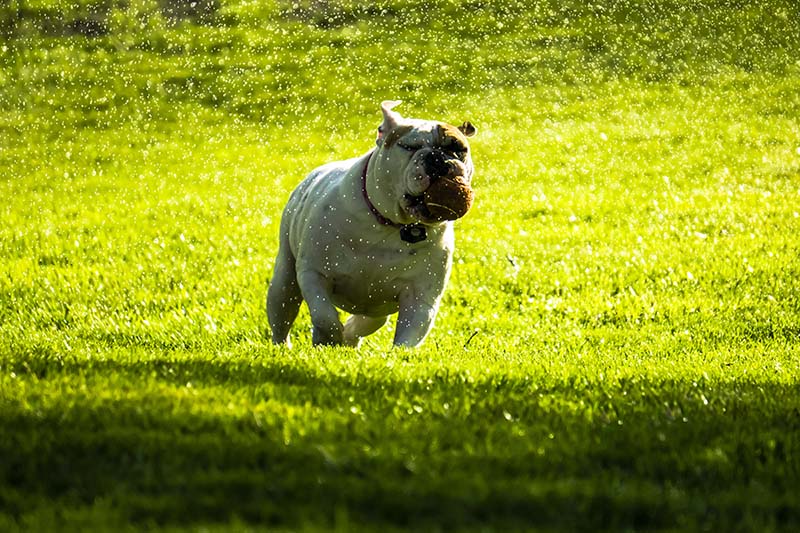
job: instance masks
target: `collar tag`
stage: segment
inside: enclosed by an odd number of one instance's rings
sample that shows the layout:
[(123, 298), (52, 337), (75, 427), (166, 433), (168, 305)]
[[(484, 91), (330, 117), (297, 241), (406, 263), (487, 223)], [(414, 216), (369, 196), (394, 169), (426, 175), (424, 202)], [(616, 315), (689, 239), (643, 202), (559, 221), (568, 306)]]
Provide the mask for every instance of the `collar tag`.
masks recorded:
[(413, 244), (426, 240), (427, 236), (425, 227), (421, 224), (409, 224), (401, 227), (400, 232), (400, 236), (403, 241)]

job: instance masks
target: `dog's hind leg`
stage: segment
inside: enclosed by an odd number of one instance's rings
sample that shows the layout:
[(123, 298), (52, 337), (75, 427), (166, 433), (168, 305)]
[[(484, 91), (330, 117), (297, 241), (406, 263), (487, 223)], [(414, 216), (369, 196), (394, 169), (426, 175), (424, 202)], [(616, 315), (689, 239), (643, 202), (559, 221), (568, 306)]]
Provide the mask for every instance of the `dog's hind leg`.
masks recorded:
[(380, 317), (371, 317), (363, 315), (352, 315), (347, 320), (344, 326), (344, 344), (350, 346), (358, 346), (362, 338), (367, 336), (373, 333), (382, 327), (388, 320), (388, 316)]
[(302, 300), (302, 296), (297, 280), (295, 266), (295, 260), (287, 246), (282, 245), (277, 256), (272, 278), (267, 291), (267, 312), (273, 343), (278, 344), (289, 344), (289, 333), (292, 325), (297, 317)]

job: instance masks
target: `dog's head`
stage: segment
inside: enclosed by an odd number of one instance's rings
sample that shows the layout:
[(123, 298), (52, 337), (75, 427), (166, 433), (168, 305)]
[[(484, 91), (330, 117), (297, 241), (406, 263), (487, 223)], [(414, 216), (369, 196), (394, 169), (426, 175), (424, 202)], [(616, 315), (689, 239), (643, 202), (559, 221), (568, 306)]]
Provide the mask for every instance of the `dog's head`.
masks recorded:
[(442, 122), (405, 118), (392, 109), (400, 102), (386, 101), (381, 104), (383, 121), (378, 130), (373, 177), (383, 190), (391, 189), (391, 194), (402, 210), (413, 221), (429, 224), (455, 219), (464, 215), (471, 205), (472, 197), (471, 183), (474, 170), (468, 138), (474, 136), (477, 130), (470, 122), (464, 122), (459, 128)]

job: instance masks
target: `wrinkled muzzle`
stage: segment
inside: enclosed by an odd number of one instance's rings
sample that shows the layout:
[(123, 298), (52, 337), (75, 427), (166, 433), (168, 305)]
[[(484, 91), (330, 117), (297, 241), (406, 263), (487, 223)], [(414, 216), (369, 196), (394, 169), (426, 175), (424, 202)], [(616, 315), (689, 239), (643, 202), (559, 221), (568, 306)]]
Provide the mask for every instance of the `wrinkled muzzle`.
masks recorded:
[(434, 150), (423, 159), (424, 170), (431, 180), (431, 184), (422, 196), (420, 210), (425, 217), (432, 221), (451, 221), (463, 217), (471, 207), (474, 196), (470, 183), (470, 178), (467, 174), (467, 166), (462, 162), (452, 158), (448, 158), (446, 154), (438, 150)]
[(451, 173), (454, 169), (449, 163), (444, 153), (438, 150), (432, 150), (425, 158), (423, 162), (425, 172), (433, 180), (446, 176)]

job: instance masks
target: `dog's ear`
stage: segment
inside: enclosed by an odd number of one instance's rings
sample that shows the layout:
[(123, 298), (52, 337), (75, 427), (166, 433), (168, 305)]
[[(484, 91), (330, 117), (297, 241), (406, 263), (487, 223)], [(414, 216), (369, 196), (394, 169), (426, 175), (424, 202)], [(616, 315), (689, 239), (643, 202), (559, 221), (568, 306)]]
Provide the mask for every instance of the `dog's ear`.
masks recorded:
[(477, 128), (469, 121), (465, 121), (462, 125), (457, 128), (467, 137), (473, 137), (477, 132)]
[(376, 143), (381, 144), (385, 136), (394, 129), (402, 118), (398, 113), (392, 110), (395, 107), (401, 103), (401, 101), (388, 100), (381, 103), (381, 109), (383, 116), (383, 121), (379, 128)]

